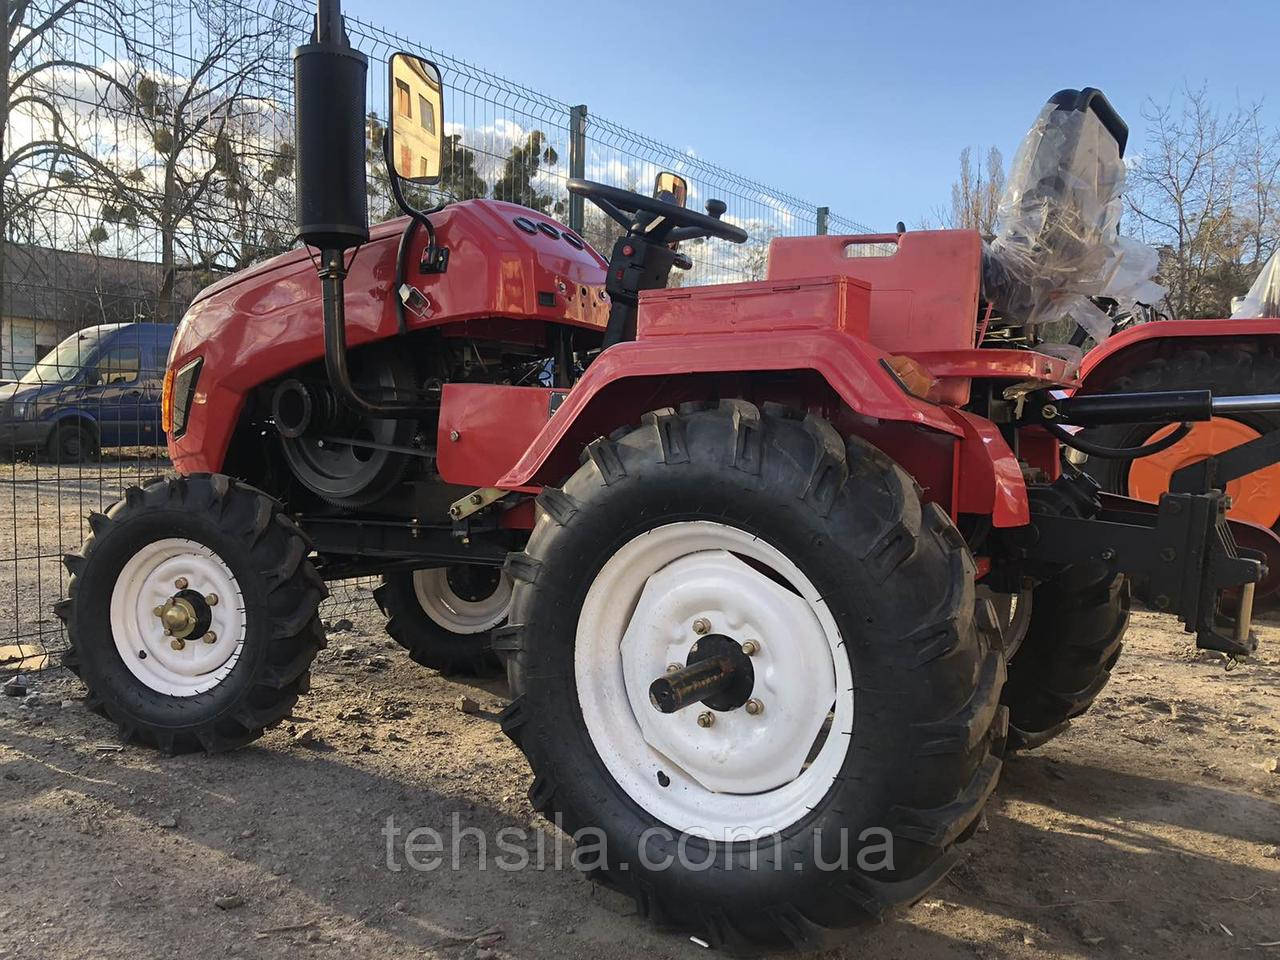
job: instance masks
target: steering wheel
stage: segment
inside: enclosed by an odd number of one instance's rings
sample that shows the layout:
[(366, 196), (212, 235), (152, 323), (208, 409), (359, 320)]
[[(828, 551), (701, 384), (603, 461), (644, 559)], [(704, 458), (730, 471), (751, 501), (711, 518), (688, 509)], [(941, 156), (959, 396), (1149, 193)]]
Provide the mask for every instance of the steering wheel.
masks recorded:
[[(569, 179), (566, 186), (569, 192), (590, 200), (612, 219), (633, 233), (643, 233), (660, 243), (670, 243), (702, 237), (715, 237), (735, 243), (744, 243), (748, 238), (747, 232), (718, 218), (724, 211), (724, 205), (717, 201), (709, 201), (708, 208), (713, 215), (702, 214), (671, 203), (600, 183), (578, 179)], [(643, 213), (653, 215), (642, 221), (638, 215)]]

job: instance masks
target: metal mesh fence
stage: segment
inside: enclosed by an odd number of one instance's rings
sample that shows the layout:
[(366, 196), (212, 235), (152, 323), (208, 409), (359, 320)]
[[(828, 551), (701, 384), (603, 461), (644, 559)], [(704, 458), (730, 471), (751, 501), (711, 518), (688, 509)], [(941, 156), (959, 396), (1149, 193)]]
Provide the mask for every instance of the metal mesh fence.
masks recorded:
[[(88, 533), (87, 514), (107, 509), (124, 487), (170, 470), (160, 426), (161, 381), (173, 326), (200, 287), (291, 246), (293, 224), (292, 49), (310, 30), (311, 8), (297, 3), (159, 0), (0, 0), (0, 24), (9, 24), (0, 118), (0, 450), (8, 460), (0, 474), (0, 671), (40, 668), (66, 641), (51, 606), (67, 589), (62, 556), (77, 549)], [(696, 267), (672, 281), (689, 285), (763, 278), (769, 238), (818, 232), (869, 232), (867, 228), (575, 106), (360, 21), (347, 20), (352, 42), (369, 56), (369, 189), (372, 220), (396, 215), (379, 154), (387, 91), (386, 62), (392, 51), (406, 50), (438, 63), (446, 85), (444, 175), (434, 193), (455, 200), (486, 196), (522, 203), (566, 221), (607, 254), (615, 234), (610, 220), (569, 197), (565, 181), (576, 175), (648, 193), (658, 170), (673, 170), (688, 179), (690, 206), (718, 197), (753, 239), (740, 247), (714, 240), (685, 246)], [(336, 616), (369, 598), (368, 582), (335, 584), (326, 615)]]

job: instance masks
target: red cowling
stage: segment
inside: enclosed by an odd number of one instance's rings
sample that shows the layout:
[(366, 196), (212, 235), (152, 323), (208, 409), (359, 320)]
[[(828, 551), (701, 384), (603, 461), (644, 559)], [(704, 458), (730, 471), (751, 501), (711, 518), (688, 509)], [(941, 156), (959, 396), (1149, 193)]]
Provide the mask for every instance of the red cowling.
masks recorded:
[[(498, 201), (474, 200), (448, 206), (432, 218), (439, 244), (450, 250), (449, 270), (441, 274), (421, 274), (417, 267), (426, 238), (420, 230), (409, 252), (408, 281), (427, 297), (424, 315), (407, 312), (408, 330), (439, 328), (443, 335), (543, 342), (542, 324), (552, 322), (602, 330), (607, 321), (608, 303), (603, 287), (606, 262), (568, 229), (525, 207)], [(205, 360), (184, 436), (168, 443), (176, 469), (185, 474), (220, 470), (248, 391), (324, 354), (319, 280), (308, 251), (299, 248), (222, 281), (202, 291), (179, 327), (170, 356), (170, 368), (179, 368), (200, 355)], [(356, 251), (346, 285), (347, 338), (351, 347), (395, 336), (399, 332), (393, 293), (398, 243), (408, 219), (402, 218), (375, 227), (368, 244)]]

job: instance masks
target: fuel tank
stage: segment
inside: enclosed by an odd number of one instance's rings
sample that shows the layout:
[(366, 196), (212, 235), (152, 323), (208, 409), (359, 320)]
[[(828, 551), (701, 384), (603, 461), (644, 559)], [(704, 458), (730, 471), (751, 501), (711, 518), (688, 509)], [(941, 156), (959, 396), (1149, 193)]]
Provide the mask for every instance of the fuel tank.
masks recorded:
[[(424, 274), (419, 266), (426, 243), (425, 231), (418, 229), (407, 253), (406, 281), (417, 291), (405, 313), (405, 331), (401, 330), (394, 297), (397, 251), (409, 218), (399, 218), (373, 228), (368, 244), (352, 252), (346, 287), (347, 340), (350, 347), (395, 337), (403, 332), (438, 327), (443, 335), (523, 343), (542, 343), (547, 322), (603, 332), (610, 304), (604, 289), (606, 261), (572, 231), (548, 217), (519, 205), (493, 200), (472, 200), (451, 205), (432, 216), (437, 245), (449, 250), (446, 270)], [(202, 361), (183, 435), (169, 440), (170, 454), (180, 473), (219, 469), (248, 391), (301, 365), (324, 357), (320, 285), (311, 252), (299, 248), (225, 279), (200, 292), (178, 328), (169, 357), (170, 370), (182, 370), (198, 358)]]

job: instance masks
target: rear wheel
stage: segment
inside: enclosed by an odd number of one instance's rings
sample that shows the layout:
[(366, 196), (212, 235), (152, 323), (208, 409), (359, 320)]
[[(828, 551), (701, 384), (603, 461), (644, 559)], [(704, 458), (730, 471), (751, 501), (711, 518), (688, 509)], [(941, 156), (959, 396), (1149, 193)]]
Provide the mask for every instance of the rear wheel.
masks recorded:
[(1127, 578), (1109, 570), (1105, 562), (1078, 564), (1035, 588), (1031, 605), (1030, 622), (1023, 642), (1011, 661), (1003, 700), (1009, 708), (1009, 747), (1028, 749), (1041, 745), (1064, 731), (1072, 719), (1086, 712), (1107, 684), (1121, 652), (1130, 609), (1130, 587)]
[(171, 752), (227, 750), (249, 742), (286, 717), (308, 684), (310, 664), (324, 641), (316, 611), (326, 589), (306, 558), (310, 547), (299, 529), (266, 494), (222, 475), (166, 478), (130, 490), (104, 514), (90, 514), (92, 533), (79, 552), (64, 559), (71, 576), (68, 597), (54, 608), (66, 625), (71, 646), (63, 661), (88, 686), (88, 705), (117, 722), (122, 736)]
[(500, 568), (471, 564), (458, 564), (452, 566), (388, 575), (374, 596), (388, 621), (386, 631), (418, 663), (446, 674), (486, 675), (501, 671), (501, 664), (490, 648), (491, 631), (507, 619), (513, 586), (510, 579)]
[[(532, 804), (579, 840), (577, 863), (594, 878), (632, 897), (643, 915), (734, 951), (822, 947), (849, 927), (916, 900), (945, 875), (997, 781), (1005, 717), (998, 701), (1005, 674), (1002, 654), (975, 615), (974, 566), (961, 536), (937, 506), (922, 506), (909, 476), (863, 441), (844, 441), (826, 421), (726, 400), (648, 414), (639, 428), (589, 446), (587, 459), (562, 490), (547, 488), (527, 551), (510, 556), (507, 569), (516, 580), (510, 624), (494, 642), (506, 657), (514, 699), (502, 723), (533, 766)], [(733, 663), (731, 685), (682, 710), (663, 714), (649, 697), (652, 681), (710, 656)]]

